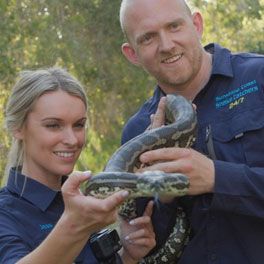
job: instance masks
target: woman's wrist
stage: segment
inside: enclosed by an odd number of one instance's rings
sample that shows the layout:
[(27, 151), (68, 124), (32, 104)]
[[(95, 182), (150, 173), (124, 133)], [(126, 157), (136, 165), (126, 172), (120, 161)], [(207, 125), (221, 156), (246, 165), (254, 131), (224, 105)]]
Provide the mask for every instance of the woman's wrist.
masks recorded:
[(119, 254), (124, 264), (136, 264), (140, 261), (138, 259), (134, 259), (123, 247), (119, 252)]
[(91, 233), (88, 232), (83, 230), (83, 228), (75, 224), (72, 220), (67, 213), (64, 212), (56, 225), (57, 228), (62, 232), (62, 236), (66, 237), (70, 237), (70, 240), (74, 239), (76, 241), (74, 242), (86, 241), (88, 240), (91, 234)]

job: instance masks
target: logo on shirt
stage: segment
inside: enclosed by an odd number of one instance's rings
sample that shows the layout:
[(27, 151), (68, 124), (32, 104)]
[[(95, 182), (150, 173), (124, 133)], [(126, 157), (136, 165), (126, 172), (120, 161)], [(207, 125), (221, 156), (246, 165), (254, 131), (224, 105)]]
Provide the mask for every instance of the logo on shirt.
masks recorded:
[(223, 95), (219, 96), (216, 97), (216, 109), (226, 106), (228, 106), (230, 110), (231, 109), (236, 106), (241, 104), (245, 101), (245, 97), (252, 93), (259, 91), (259, 87), (256, 84), (256, 80), (254, 80), (242, 85), (238, 88), (230, 91), (227, 93)]
[(40, 224), (40, 229), (43, 230), (50, 229), (54, 227), (54, 225), (52, 224)]

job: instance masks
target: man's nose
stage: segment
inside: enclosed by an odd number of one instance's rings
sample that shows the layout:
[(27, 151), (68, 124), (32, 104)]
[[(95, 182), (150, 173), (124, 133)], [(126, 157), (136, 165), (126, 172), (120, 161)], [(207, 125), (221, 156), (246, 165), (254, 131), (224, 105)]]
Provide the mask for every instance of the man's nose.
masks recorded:
[(169, 33), (163, 32), (160, 35), (160, 51), (163, 52), (167, 52), (171, 51), (174, 47), (174, 43), (172, 37)]

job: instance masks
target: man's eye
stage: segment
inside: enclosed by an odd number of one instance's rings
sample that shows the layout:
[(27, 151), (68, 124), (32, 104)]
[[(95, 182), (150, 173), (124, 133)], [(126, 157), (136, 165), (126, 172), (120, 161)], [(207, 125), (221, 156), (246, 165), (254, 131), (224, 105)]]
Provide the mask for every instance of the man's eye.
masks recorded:
[(144, 44), (149, 43), (151, 41), (152, 37), (153, 36), (147, 35), (145, 36), (141, 39), (141, 43)]
[(171, 28), (175, 30), (176, 29), (179, 27), (179, 24), (173, 24), (172, 23)]
[(144, 41), (149, 41), (151, 38), (151, 36), (145, 36)]

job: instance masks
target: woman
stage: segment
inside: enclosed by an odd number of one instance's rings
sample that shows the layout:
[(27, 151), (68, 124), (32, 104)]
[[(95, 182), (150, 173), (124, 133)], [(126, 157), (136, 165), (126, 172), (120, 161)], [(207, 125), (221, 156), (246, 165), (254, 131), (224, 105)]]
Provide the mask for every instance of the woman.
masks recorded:
[[(117, 215), (117, 208), (127, 196), (127, 192), (119, 192), (105, 199), (100, 200), (90, 196), (84, 196), (79, 190), (79, 185), (91, 178), (91, 172), (74, 172), (69, 178), (65, 176), (71, 173), (85, 143), (86, 135), (87, 111), (87, 100), (84, 90), (77, 80), (68, 73), (59, 68), (52, 68), (47, 70), (27, 71), (22, 73), (21, 78), (14, 87), (7, 104), (5, 123), (8, 131), (14, 138), (11, 148), (6, 171), (10, 171), (7, 186), (1, 189), (0, 194), (0, 263), (38, 264), (79, 263), (98, 263), (91, 250), (88, 241), (91, 234), (116, 221)], [(125, 264), (136, 263), (155, 246), (155, 240), (150, 219), (152, 211), (152, 203), (146, 207), (145, 216), (135, 219), (131, 233), (126, 235), (121, 241), (125, 241), (121, 256)]]

